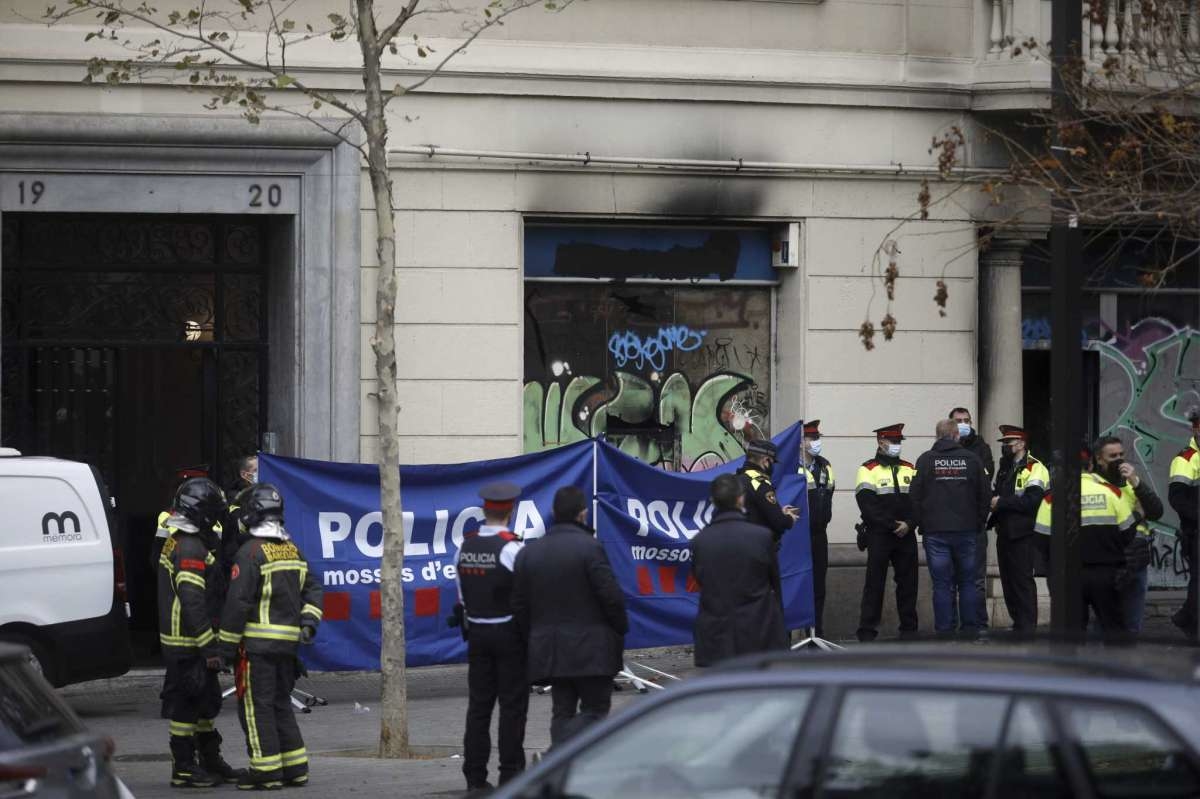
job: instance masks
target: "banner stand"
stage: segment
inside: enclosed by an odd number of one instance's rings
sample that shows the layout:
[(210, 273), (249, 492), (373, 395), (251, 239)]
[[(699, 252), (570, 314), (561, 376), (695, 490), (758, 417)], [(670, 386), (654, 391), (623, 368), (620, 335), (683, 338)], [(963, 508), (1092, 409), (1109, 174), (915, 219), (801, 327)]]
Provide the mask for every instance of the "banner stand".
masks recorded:
[(814, 627), (803, 627), (805, 638), (790, 647), (792, 651), (798, 651), (805, 647), (815, 647), (824, 651), (835, 651), (844, 649), (844, 647), (822, 638), (817, 637)]

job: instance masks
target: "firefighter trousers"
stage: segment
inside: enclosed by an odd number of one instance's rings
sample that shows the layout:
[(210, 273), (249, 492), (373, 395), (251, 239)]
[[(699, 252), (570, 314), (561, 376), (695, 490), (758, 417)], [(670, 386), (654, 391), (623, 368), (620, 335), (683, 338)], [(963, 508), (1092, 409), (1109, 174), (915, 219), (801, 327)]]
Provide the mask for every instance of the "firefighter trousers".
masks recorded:
[(239, 719), (246, 736), (252, 776), (278, 778), (292, 782), (306, 777), (309, 768), (306, 750), (290, 699), (297, 675), (295, 655), (243, 653), (238, 663), (237, 682), (239, 701)]
[(177, 765), (186, 765), (194, 760), (197, 738), (211, 737), (215, 731), (214, 720), (219, 713), (223, 701), (216, 671), (208, 669), (203, 658), (196, 656), (183, 658), (167, 657), (165, 661), (166, 670), (163, 688), (160, 694), (162, 701), (161, 716), (169, 721), (170, 746), (173, 760)]

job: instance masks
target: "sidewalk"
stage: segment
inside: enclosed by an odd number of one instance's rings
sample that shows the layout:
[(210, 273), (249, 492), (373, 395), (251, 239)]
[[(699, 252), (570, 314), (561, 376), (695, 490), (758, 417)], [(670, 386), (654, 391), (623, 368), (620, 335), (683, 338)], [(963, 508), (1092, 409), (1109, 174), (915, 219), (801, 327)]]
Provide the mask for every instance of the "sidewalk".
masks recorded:
[[(297, 686), (327, 699), (330, 705), (297, 716), (311, 759), (310, 795), (323, 796), (337, 794), (358, 799), (381, 797), (458, 796), (465, 789), (460, 756), (466, 705), (466, 666), (445, 666), (409, 670), (409, 733), (417, 758), (385, 762), (373, 756), (378, 741), (380, 676), (370, 672), (316, 673)], [(166, 722), (159, 719), (159, 692), (162, 680), (162, 670), (137, 670), (120, 678), (67, 687), (60, 692), (89, 727), (112, 737), (116, 743), (116, 771), (137, 798), (180, 797), (180, 792), (169, 788)], [(550, 695), (532, 694), (530, 700), (526, 740), (528, 754), (549, 747)], [(226, 759), (236, 766), (245, 765), (244, 737), (238, 725), (234, 704), (228, 700), (217, 723), (225, 738)], [(657, 650), (640, 659), (656, 668), (683, 676), (693, 672), (690, 652), (681, 649)], [(614, 694), (614, 710), (639, 696), (629, 688)], [(196, 792), (202, 795), (231, 794), (236, 790), (232, 786)], [(494, 781), (496, 764), (493, 759), (490, 778)], [(231, 677), (222, 676), (223, 685), (230, 685)]]

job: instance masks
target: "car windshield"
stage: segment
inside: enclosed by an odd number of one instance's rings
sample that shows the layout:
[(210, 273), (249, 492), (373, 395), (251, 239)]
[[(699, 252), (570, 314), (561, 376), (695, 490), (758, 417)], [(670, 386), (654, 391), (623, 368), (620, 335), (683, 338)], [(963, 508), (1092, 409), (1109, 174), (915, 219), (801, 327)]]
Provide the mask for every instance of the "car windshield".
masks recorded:
[(6, 751), (28, 745), (42, 743), (79, 732), (83, 728), (69, 710), (58, 701), (51, 688), (22, 661), (0, 662), (0, 751)]

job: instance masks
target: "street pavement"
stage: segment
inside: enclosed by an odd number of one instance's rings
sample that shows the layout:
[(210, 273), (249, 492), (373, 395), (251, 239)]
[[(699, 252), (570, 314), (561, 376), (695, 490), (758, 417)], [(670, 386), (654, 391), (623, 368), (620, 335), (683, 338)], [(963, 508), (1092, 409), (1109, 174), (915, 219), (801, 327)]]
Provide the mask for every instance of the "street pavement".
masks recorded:
[[(410, 739), (418, 756), (407, 760), (382, 760), (375, 757), (379, 733), (380, 676), (374, 672), (315, 673), (299, 682), (297, 687), (327, 699), (329, 704), (297, 716), (310, 756), (310, 784), (304, 791), (319, 796), (338, 794), (344, 799), (459, 796), (465, 789), (460, 760), (467, 696), (465, 666), (442, 666), (408, 670)], [(181, 796), (168, 785), (167, 723), (158, 717), (162, 669), (143, 669), (115, 679), (69, 686), (59, 691), (88, 726), (111, 737), (116, 742), (115, 769), (137, 799)], [(530, 698), (526, 743), (527, 754), (548, 749), (551, 696), (534, 694)], [(218, 720), (227, 760), (236, 767), (247, 763), (243, 734), (239, 727), (233, 698), (229, 698)], [(663, 671), (686, 677), (693, 672), (690, 649), (674, 648), (630, 656)], [(614, 694), (614, 710), (638, 697), (637, 692), (628, 688)], [(187, 792), (189, 794), (238, 793), (233, 786)], [(495, 782), (495, 754), (488, 775)], [(222, 675), (222, 684), (229, 687), (232, 677)], [(495, 746), (495, 715), (493, 719), (493, 750)]]
[[(417, 757), (405, 760), (379, 760), (375, 755), (378, 740), (380, 676), (372, 672), (315, 673), (297, 686), (327, 699), (329, 704), (297, 716), (311, 757), (311, 782), (306, 791), (321, 797), (337, 792), (343, 799), (461, 796), (465, 787), (460, 760), (467, 697), (465, 665), (409, 669), (409, 734)], [(70, 686), (59, 691), (89, 727), (112, 737), (116, 745), (116, 771), (139, 799), (180, 795), (168, 786), (167, 723), (159, 718), (158, 694), (162, 680), (162, 669), (139, 669), (120, 678)], [(1166, 601), (1160, 611), (1153, 607), (1147, 615), (1144, 637), (1159, 642), (1138, 647), (1140, 655), (1153, 659), (1188, 647), (1184, 637), (1169, 623)], [(695, 675), (689, 646), (629, 653), (628, 658), (684, 678)], [(529, 755), (549, 747), (550, 695), (531, 695), (525, 745)], [(247, 759), (233, 701), (228, 701), (217, 723), (225, 738), (225, 756), (234, 766), (245, 766)], [(628, 687), (614, 695), (614, 711), (641, 697)], [(205, 795), (236, 792), (232, 786), (195, 792)], [(496, 765), (494, 753), (489, 776), (494, 782)], [(983, 646), (1001, 646), (1000, 635)], [(231, 678), (223, 675), (223, 684), (230, 685)]]

